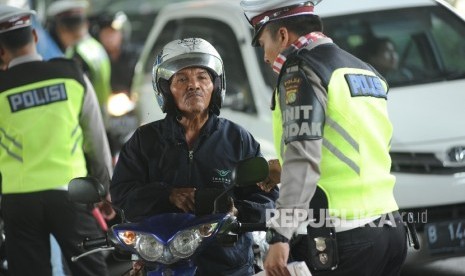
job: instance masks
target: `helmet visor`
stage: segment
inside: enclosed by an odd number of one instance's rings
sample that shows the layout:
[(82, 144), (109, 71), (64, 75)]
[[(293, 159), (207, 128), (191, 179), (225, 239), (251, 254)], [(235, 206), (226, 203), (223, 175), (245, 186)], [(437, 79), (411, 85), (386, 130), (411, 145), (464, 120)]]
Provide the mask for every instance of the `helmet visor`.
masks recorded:
[(183, 69), (190, 67), (200, 67), (208, 69), (211, 73), (215, 74), (215, 77), (223, 74), (223, 65), (221, 60), (216, 57), (212, 55), (207, 55), (204, 53), (187, 53), (189, 54), (180, 55), (163, 62), (162, 66), (158, 67), (156, 74), (157, 74), (157, 81), (161, 78), (168, 80), (177, 72)]

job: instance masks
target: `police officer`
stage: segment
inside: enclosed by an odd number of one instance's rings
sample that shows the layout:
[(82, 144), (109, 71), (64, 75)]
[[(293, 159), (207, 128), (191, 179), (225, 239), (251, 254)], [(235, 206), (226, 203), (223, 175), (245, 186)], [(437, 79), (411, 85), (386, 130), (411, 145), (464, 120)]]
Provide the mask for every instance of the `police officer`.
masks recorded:
[[(321, 1), (289, 0), (270, 0), (266, 1), (244, 0), (240, 2), (250, 23), (254, 27), (253, 46), (264, 48), (264, 61), (269, 64), (279, 76), (272, 103), (276, 147), (282, 167), (280, 195), (277, 204), (277, 211), (267, 233), (267, 240), (270, 246), (265, 265), (267, 275), (289, 275), (285, 267), (290, 251), (292, 260), (305, 260), (314, 275), (398, 275), (406, 255), (406, 234), (393, 193), (395, 178), (390, 172), (389, 146), (393, 128), (388, 117), (386, 104), (388, 87), (385, 81), (372, 67), (341, 49), (322, 33), (322, 22), (314, 12), (314, 5)], [(284, 216), (287, 220), (278, 220)]]
[[(96, 221), (87, 207), (70, 202), (67, 197), (67, 184), (72, 178), (91, 174), (107, 185), (107, 190), (112, 171), (110, 153), (95, 93), (89, 81), (74, 61), (66, 59), (55, 59), (45, 62), (36, 51), (37, 34), (31, 26), (31, 20), (34, 12), (5, 5), (0, 5), (0, 57), (6, 65), (6, 71), (0, 71), (0, 170), (2, 177), (2, 213), (5, 223), (8, 268), (11, 275), (51, 275), (49, 234), (53, 234), (59, 243), (66, 260), (84, 251), (77, 246), (85, 237), (101, 235)], [(67, 262), (73, 275), (108, 275), (103, 255), (96, 254), (87, 257), (75, 263)]]
[(94, 38), (89, 33), (86, 12), (89, 2), (81, 0), (61, 0), (51, 3), (47, 10), (47, 15), (51, 21), (49, 28), (51, 34), (65, 53), (66, 57), (75, 59), (81, 64), (84, 71), (89, 77), (95, 89), (99, 103), (103, 111), (105, 110), (107, 101), (111, 91), (110, 81), (111, 75), (111, 69), (110, 60), (103, 46)]
[(130, 30), (130, 24), (126, 15), (124, 12), (119, 11), (114, 14), (105, 13), (98, 16), (96, 29), (97, 31), (96, 36), (107, 52), (111, 62), (111, 83), (112, 93), (121, 92), (130, 93), (130, 90), (134, 74), (134, 70), (139, 54), (139, 50), (129, 42)]

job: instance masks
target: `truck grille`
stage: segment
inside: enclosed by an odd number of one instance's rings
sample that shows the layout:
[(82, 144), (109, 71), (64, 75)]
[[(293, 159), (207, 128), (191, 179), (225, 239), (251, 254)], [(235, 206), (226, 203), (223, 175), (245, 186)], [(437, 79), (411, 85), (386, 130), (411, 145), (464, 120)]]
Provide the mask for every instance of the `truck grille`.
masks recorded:
[(392, 161), (391, 171), (394, 172), (410, 173), (423, 174), (435, 174), (444, 175), (465, 172), (465, 166), (457, 167), (444, 167), (442, 161), (437, 158), (434, 154), (430, 153), (404, 153), (392, 152), (390, 153)]

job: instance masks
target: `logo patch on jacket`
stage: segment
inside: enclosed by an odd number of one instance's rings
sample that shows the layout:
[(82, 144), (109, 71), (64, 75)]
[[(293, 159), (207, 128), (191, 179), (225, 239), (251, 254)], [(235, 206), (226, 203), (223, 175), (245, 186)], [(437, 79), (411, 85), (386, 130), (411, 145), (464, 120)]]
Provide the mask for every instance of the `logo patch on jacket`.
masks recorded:
[(213, 177), (212, 180), (213, 183), (220, 183), (229, 185), (231, 182), (231, 170), (226, 170), (216, 169)]
[(15, 112), (35, 107), (49, 104), (62, 101), (66, 101), (68, 99), (65, 87), (63, 83), (57, 84), (38, 88), (14, 94), (8, 96), (9, 105), (12, 113)]
[(291, 104), (295, 102), (297, 98), (297, 94), (299, 91), (300, 86), (303, 80), (299, 77), (294, 77), (292, 78), (284, 81), (284, 88), (286, 96), (286, 104)]

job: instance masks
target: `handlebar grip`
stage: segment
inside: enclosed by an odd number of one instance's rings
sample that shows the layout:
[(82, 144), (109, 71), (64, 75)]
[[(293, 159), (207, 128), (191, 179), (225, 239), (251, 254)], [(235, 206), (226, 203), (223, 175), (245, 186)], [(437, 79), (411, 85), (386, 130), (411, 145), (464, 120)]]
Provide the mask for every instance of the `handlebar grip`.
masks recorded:
[(266, 223), (239, 223), (236, 230), (239, 233), (251, 232), (256, 231), (267, 231), (268, 227), (267, 228)]
[(93, 239), (86, 238), (79, 246), (85, 250), (88, 250), (100, 247), (107, 246), (108, 244), (108, 240), (106, 236), (105, 237), (101, 237)]

